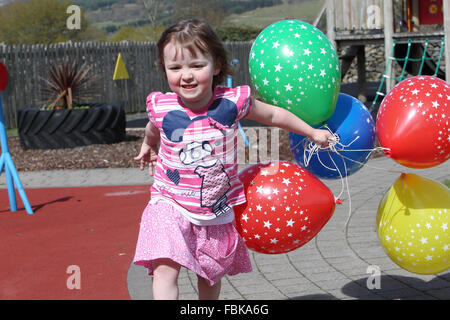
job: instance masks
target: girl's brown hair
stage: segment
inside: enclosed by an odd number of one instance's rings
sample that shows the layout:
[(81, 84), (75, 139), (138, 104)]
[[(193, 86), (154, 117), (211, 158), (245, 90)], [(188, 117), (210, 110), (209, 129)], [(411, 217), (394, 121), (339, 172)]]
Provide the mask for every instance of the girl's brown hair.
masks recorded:
[(174, 41), (179, 44), (184, 48), (187, 48), (194, 57), (197, 49), (203, 54), (210, 54), (213, 58), (215, 66), (220, 66), (220, 71), (218, 75), (214, 76), (213, 81), (213, 87), (223, 82), (225, 77), (232, 74), (232, 70), (229, 64), (226, 49), (225, 49), (221, 40), (210, 26), (204, 21), (197, 19), (187, 19), (179, 22), (166, 29), (162, 34), (157, 44), (158, 52), (158, 59), (157, 64), (165, 74), (165, 72), (163, 52), (166, 45), (172, 41)]

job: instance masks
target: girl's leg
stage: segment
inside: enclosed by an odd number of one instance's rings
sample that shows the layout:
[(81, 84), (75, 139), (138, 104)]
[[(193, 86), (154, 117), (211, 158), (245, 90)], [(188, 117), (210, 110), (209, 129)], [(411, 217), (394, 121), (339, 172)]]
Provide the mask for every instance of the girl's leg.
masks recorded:
[(177, 300), (179, 292), (178, 285), (178, 277), (180, 269), (180, 265), (170, 259), (158, 259), (153, 262), (153, 298), (156, 300)]
[(215, 284), (212, 286), (210, 286), (207, 280), (197, 275), (198, 279), (198, 284), (199, 300), (218, 300), (220, 294), (221, 288), (221, 281), (219, 281)]

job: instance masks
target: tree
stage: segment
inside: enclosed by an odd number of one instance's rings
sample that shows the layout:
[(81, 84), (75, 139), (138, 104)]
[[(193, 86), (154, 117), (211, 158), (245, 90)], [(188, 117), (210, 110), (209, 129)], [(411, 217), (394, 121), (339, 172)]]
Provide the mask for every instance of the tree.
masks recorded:
[(70, 40), (74, 41), (89, 40), (92, 30), (89, 26), (88, 21), (81, 11), (81, 28), (72, 30), (67, 27), (67, 19), (71, 16), (67, 12), (67, 8), (75, 2), (67, 0), (62, 1), (58, 0), (35, 0), (21, 1), (17, 0), (6, 6), (0, 7), (0, 42), (4, 42), (8, 44), (33, 44), (37, 43), (46, 44), (66, 41)]
[(222, 24), (224, 16), (223, 9), (220, 0), (174, 0), (174, 19), (177, 22), (182, 19), (193, 18), (202, 18), (208, 22), (212, 27), (216, 28)]
[(129, 26), (124, 26), (119, 29), (109, 40), (113, 42), (117, 42), (125, 40), (132, 41), (142, 41), (142, 33), (137, 29), (133, 27)]
[(260, 34), (263, 29), (250, 26), (244, 26), (246, 25), (239, 26), (235, 25), (226, 26), (217, 28), (216, 32), (223, 41), (250, 41), (256, 39), (259, 34)]
[(157, 19), (160, 11), (163, 7), (164, 5), (164, 1), (162, 0), (141, 0), (147, 12), (149, 20), (150, 20), (152, 28), (152, 36), (155, 41), (157, 40)]
[[(163, 32), (164, 28), (163, 26), (156, 27), (156, 30), (150, 25), (140, 27), (136, 28), (131, 26), (124, 26), (119, 29), (108, 41), (114, 42), (118, 42), (126, 40), (131, 41), (153, 41)], [(154, 37), (153, 34), (156, 33), (156, 37)]]

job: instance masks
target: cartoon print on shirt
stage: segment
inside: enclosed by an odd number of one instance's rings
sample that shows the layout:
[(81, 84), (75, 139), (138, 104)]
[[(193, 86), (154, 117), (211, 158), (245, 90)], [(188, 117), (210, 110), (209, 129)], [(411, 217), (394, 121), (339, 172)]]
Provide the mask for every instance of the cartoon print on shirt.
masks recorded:
[(229, 177), (226, 173), (223, 165), (220, 160), (216, 159), (212, 156), (213, 148), (208, 141), (204, 141), (201, 143), (195, 141), (190, 143), (184, 148), (180, 150), (179, 156), (183, 164), (187, 165), (191, 165), (195, 163), (201, 163), (201, 165), (197, 165), (194, 171), (202, 180), (200, 201), (202, 207), (211, 207), (214, 214), (218, 216), (228, 211), (230, 208), (227, 204), (227, 198), (226, 194), (231, 186)]
[(174, 110), (167, 113), (164, 117), (162, 124), (162, 128), (167, 138), (173, 142), (177, 143), (183, 141), (184, 131), (192, 124), (196, 121), (204, 119), (208, 119), (212, 125), (221, 130), (229, 129), (235, 123), (238, 113), (237, 105), (233, 102), (227, 99), (220, 98), (215, 100), (207, 110), (207, 115), (199, 116), (192, 119), (183, 110)]
[[(214, 149), (209, 141), (186, 141), (184, 146), (179, 150), (179, 157), (182, 163), (186, 166), (193, 167), (193, 172), (202, 178), (201, 193), (200, 201), (202, 207), (212, 207), (212, 211), (217, 216), (231, 209), (227, 204), (227, 198), (226, 194), (231, 187), (230, 179), (226, 172), (222, 162), (214, 157)], [(207, 119), (212, 126), (223, 132), (231, 127), (236, 121), (238, 114), (238, 109), (236, 103), (227, 99), (219, 98), (214, 100), (208, 109), (206, 115), (194, 117), (192, 120), (185, 111), (179, 110), (173, 110), (166, 114), (163, 120), (162, 128), (167, 138), (173, 142), (178, 143), (183, 142), (185, 130), (197, 121)], [(173, 170), (167, 169), (166, 174), (169, 179), (174, 183), (178, 185), (181, 179), (178, 170)]]

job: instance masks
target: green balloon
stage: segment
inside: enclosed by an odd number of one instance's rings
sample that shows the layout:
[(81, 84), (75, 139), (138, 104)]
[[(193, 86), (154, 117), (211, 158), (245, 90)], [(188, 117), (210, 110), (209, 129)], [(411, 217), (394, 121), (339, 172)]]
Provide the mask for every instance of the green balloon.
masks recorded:
[(256, 91), (264, 102), (287, 109), (310, 125), (318, 125), (330, 118), (334, 111), (340, 89), (340, 83), (341, 75), (339, 59), (335, 49), (328, 39), (320, 30), (305, 22), (297, 20), (282, 20), (267, 27), (260, 33), (251, 48), (249, 59), (249, 72)]

